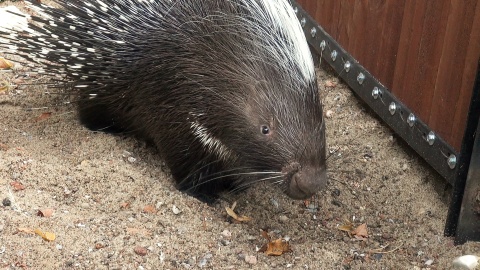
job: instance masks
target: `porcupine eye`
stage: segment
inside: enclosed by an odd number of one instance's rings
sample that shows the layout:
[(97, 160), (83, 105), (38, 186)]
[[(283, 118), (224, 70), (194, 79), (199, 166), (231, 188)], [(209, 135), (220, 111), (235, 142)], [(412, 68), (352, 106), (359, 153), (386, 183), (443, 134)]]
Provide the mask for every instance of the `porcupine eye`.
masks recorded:
[(261, 127), (261, 133), (264, 135), (269, 135), (270, 133), (270, 128), (268, 126), (264, 125), (262, 126)]

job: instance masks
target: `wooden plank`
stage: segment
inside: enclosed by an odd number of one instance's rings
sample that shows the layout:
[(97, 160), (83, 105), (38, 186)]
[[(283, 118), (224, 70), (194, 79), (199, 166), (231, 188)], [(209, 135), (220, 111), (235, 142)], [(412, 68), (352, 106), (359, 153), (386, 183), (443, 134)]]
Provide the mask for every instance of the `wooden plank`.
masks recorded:
[(360, 1), (338, 0), (299, 0), (309, 12), (313, 14), (322, 27), (368, 70), (388, 88), (421, 119), (459, 152), (462, 140), (472, 92), (475, 71), (480, 54), (480, 1), (476, 0), (459, 1), (453, 0), (420, 1), (412, 0), (366, 0)]
[(462, 74), (461, 85), (457, 85), (459, 88), (460, 96), (455, 105), (456, 109), (452, 128), (452, 136), (451, 140), (453, 145), (456, 149), (460, 149), (463, 136), (466, 126), (466, 121), (472, 97), (472, 92), (478, 65), (478, 61), (480, 61), (480, 2), (476, 1), (475, 6), (468, 7), (475, 11), (472, 17), (472, 27), (469, 35), (468, 44), (468, 48), (466, 51), (466, 60), (463, 69), (458, 71), (458, 72)]
[(394, 68), (397, 60), (397, 54), (399, 43), (397, 38), (390, 38), (393, 37), (399, 37), (401, 30), (401, 22), (404, 15), (405, 5), (405, 1), (391, 0), (386, 0), (382, 15), (378, 19), (378, 24), (383, 26), (381, 31), (377, 37), (378, 45), (378, 57), (382, 59), (376, 59), (375, 71), (373, 73), (387, 88), (392, 89), (393, 85)]

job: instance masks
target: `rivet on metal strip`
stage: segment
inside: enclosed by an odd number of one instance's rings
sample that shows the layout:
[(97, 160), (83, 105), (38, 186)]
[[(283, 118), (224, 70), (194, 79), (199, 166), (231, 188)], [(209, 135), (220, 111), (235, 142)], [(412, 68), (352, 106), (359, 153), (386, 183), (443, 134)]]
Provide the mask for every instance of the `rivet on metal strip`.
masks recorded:
[(363, 73), (359, 73), (357, 77), (357, 82), (361, 85), (362, 85), (365, 79), (365, 75)]
[(456, 167), (457, 159), (455, 155), (453, 154), (451, 154), (448, 158), (447, 162), (450, 169), (454, 169)]
[(379, 98), (378, 97), (382, 95), (382, 90), (381, 90), (377, 87), (375, 86), (372, 91), (372, 96), (375, 100)]
[(338, 54), (336, 50), (333, 50), (331, 53), (331, 58), (334, 62), (336, 59)]
[(351, 63), (348, 61), (347, 60), (344, 64), (344, 68), (347, 73), (349, 72), (351, 67)]
[(395, 103), (396, 102), (391, 102), (388, 109), (389, 109), (390, 114), (393, 115), (394, 115), (397, 109), (397, 107)]
[(413, 127), (416, 121), (416, 118), (414, 114), (412, 113), (410, 113), (407, 119), (407, 122), (410, 127)]
[(326, 41), (324, 40), (322, 40), (320, 44), (320, 47), (322, 51), (324, 51), (326, 47)]
[(426, 139), (429, 145), (433, 145), (435, 141), (436, 137), (433, 131), (430, 131), (429, 134), (428, 134)]

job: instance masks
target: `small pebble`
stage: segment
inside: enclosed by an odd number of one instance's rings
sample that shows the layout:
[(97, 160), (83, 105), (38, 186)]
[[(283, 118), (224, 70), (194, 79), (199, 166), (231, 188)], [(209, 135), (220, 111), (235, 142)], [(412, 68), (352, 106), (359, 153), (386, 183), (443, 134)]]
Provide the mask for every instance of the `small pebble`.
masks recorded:
[(2, 202), (3, 206), (8, 207), (6, 206), (11, 206), (11, 202), (9, 198), (4, 198)]
[(128, 157), (127, 160), (131, 163), (132, 163), (136, 162), (136, 158), (132, 157)]
[(279, 218), (280, 222), (286, 222), (288, 219), (288, 217), (284, 215), (280, 215)]
[(325, 116), (328, 118), (332, 118), (332, 117), (334, 113), (332, 110), (327, 110)]
[(174, 205), (172, 207), (172, 212), (176, 215), (180, 214), (181, 212), (181, 210)]
[(81, 207), (84, 208), (89, 208), (90, 206), (87, 202), (83, 202), (82, 204), (81, 202)]
[(245, 262), (246, 262), (251, 265), (253, 265), (257, 264), (257, 260), (256, 256), (252, 255), (246, 255), (245, 258)]
[(429, 266), (433, 264), (434, 260), (432, 259), (430, 259), (426, 261), (425, 264)]
[(233, 235), (232, 234), (229, 230), (224, 229), (226, 230), (223, 230), (221, 234), (222, 234), (222, 236), (229, 238)]
[(134, 251), (137, 255), (141, 256), (145, 256), (147, 254), (148, 250), (145, 248), (140, 246), (136, 246), (134, 249)]
[(475, 269), (478, 264), (478, 262), (480, 258), (474, 255), (465, 255), (457, 258), (453, 261), (453, 266), (457, 269), (467, 270), (471, 270)]

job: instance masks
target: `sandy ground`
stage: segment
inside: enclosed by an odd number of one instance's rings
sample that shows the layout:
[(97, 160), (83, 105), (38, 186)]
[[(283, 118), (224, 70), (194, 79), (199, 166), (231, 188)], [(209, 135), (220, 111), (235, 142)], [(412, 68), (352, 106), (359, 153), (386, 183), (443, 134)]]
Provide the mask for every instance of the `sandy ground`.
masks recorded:
[[(480, 254), (480, 243), (468, 243), (462, 246), (453, 246), (453, 239), (442, 236), (448, 205), (448, 189), (444, 181), (395, 135), (371, 114), (333, 74), (318, 70), (319, 83), (328, 116), (327, 123), (329, 186), (307, 203), (290, 200), (271, 185), (260, 185), (241, 194), (228, 196), (210, 206), (176, 190), (166, 167), (153, 149), (133, 138), (89, 131), (80, 125), (73, 105), (60, 105), (69, 97), (45, 93), (45, 88), (38, 83), (44, 80), (32, 73), (26, 84), (0, 95), (0, 269), (316, 269), (450, 269), (453, 258), (465, 254)], [(268, 231), (272, 239), (288, 237), (291, 251), (280, 256), (268, 256), (258, 250), (268, 241), (262, 236), (261, 229)], [(367, 239), (357, 239), (338, 228), (350, 222), (353, 228), (365, 223), (367, 227)], [(225, 209), (237, 200), (236, 211), (253, 219), (248, 222), (236, 222), (226, 215)], [(25, 72), (20, 70), (15, 73), (0, 73), (2, 81), (23, 76)], [(34, 229), (55, 234), (55, 240), (49, 241), (34, 233)], [(53, 216), (39, 217), (39, 210), (53, 209)]]

